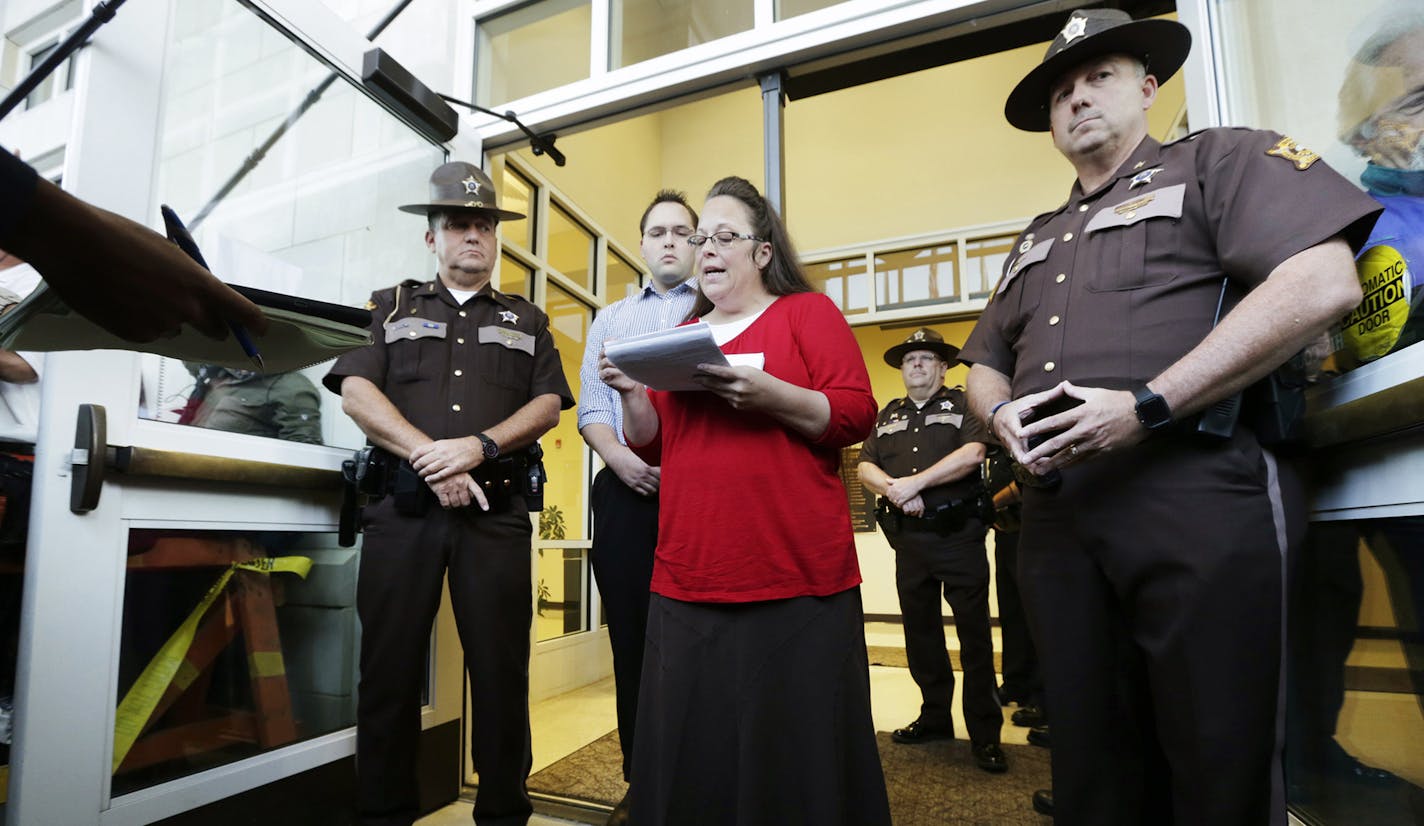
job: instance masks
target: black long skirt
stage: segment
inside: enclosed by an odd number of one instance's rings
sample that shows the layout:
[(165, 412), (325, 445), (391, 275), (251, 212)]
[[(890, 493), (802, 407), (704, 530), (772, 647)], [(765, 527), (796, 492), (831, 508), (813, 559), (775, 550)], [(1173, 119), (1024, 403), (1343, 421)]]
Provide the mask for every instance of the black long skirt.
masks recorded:
[(760, 824), (874, 826), (891, 823), (885, 784), (874, 733), (860, 591), (856, 587), (834, 595), (738, 604), (686, 603), (653, 594), (650, 608), (631, 781), (632, 821), (640, 826), (756, 826)]

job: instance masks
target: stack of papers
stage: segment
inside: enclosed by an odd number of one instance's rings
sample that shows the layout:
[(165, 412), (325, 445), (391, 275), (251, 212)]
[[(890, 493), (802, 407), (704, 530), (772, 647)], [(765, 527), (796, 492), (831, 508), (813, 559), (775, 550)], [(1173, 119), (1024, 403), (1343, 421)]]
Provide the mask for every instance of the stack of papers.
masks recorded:
[(655, 390), (672, 391), (707, 390), (693, 378), (699, 364), (725, 366), (750, 366), (761, 370), (764, 365), (763, 353), (725, 355), (717, 345), (710, 327), (704, 323), (695, 323), (607, 342), (603, 350), (611, 362), (629, 377)]

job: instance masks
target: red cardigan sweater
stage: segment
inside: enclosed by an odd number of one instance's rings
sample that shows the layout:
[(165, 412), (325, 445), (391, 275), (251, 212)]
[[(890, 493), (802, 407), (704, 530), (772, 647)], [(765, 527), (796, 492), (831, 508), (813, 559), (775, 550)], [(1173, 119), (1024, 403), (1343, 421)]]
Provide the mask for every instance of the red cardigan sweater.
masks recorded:
[(824, 393), (832, 413), (826, 431), (811, 441), (765, 414), (734, 409), (719, 397), (706, 391), (648, 391), (659, 418), (659, 431), (651, 442), (634, 450), (651, 464), (661, 464), (659, 533), (651, 588), (654, 593), (683, 601), (732, 603), (835, 594), (861, 582), (845, 492), (838, 473), (839, 449), (863, 440), (873, 425), (877, 410), (860, 349), (839, 309), (821, 293), (798, 293), (777, 298), (749, 328), (721, 348), (726, 353), (764, 353), (764, 371), (785, 381)]

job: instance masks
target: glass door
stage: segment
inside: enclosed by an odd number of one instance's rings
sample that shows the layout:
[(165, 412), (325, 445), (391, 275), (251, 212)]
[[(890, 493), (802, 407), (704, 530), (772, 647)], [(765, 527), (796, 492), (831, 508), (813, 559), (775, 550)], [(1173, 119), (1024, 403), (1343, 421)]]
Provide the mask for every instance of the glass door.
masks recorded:
[[(365, 439), (320, 381), (327, 364), (279, 375), (229, 369), (111, 350), (52, 354), (44, 373), (28, 546), (20, 562), (24, 588), (15, 683), (15, 735), (5, 823), (144, 823), (157, 821), (353, 754), (359, 628), (353, 605), (359, 550), (338, 544), (339, 466)], [(395, 210), (425, 196), (427, 176), (447, 154), (353, 86), (363, 40), (318, 1), (251, 4), (230, 0), (129, 4), (95, 39), (76, 66), (77, 116), (66, 152), (65, 183), (80, 197), (158, 227), (158, 204), (169, 204), (190, 226), (212, 269), (227, 281), (361, 307), (372, 290), (406, 278), (429, 278), (424, 220)], [(447, 601), (433, 635), (424, 726), (458, 725), (463, 669)], [(103, 422), (103, 442), (86, 456), (75, 450), (77, 421)], [(103, 471), (92, 510), (75, 512), (71, 491)], [(127, 472), (103, 465), (126, 447), (137, 458)], [(479, 157), (477, 146), (456, 147), (462, 157)], [(459, 751), (451, 753), (450, 777), (458, 771)]]

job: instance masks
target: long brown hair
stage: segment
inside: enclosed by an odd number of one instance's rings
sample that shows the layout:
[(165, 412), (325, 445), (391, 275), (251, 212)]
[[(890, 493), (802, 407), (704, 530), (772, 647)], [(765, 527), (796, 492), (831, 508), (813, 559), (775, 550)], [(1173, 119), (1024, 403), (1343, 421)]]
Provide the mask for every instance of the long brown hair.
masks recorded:
[[(707, 199), (720, 196), (733, 197), (746, 206), (751, 217), (752, 234), (769, 242), (772, 248), (772, 258), (768, 265), (760, 271), (763, 286), (770, 294), (778, 296), (802, 292), (814, 292), (815, 288), (806, 277), (800, 265), (798, 256), (782, 220), (753, 184), (741, 177), (730, 176), (717, 181), (708, 192)], [(686, 320), (699, 318), (712, 310), (714, 306), (698, 287), (694, 305)]]

